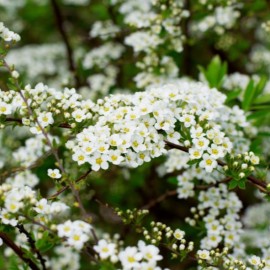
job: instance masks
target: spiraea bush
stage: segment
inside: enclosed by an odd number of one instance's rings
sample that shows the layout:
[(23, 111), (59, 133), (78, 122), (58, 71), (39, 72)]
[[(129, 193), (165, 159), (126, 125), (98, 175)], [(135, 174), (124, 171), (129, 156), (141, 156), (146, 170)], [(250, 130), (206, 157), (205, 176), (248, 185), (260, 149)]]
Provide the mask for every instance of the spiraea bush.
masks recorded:
[(0, 163), (0, 270), (38, 269), (45, 270), (168, 270), (217, 269), (270, 270), (270, 265), (270, 125), (270, 14), (270, 5), (268, 0), (234, 0), (228, 1), (202, 0), (22, 0), (0, 1)]

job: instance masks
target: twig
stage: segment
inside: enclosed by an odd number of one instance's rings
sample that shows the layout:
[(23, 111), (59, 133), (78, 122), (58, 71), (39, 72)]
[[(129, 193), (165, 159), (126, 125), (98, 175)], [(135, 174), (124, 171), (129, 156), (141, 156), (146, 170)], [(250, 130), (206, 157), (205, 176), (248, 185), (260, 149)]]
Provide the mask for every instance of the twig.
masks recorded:
[(172, 191), (168, 191), (157, 198), (149, 202), (149, 203), (142, 207), (142, 209), (149, 209), (153, 207), (157, 204), (165, 200), (167, 197), (174, 196), (177, 194), (177, 190), (170, 190)]
[(195, 187), (194, 188), (198, 190), (206, 190), (212, 187), (214, 187), (218, 186), (218, 185), (223, 183), (227, 183), (233, 179), (230, 177), (228, 177), (220, 181), (218, 181), (214, 183), (207, 185), (195, 185)]
[[(22, 119), (18, 118), (7, 117), (4, 121), (7, 122), (15, 122), (21, 124), (22, 124)], [(70, 129), (72, 127), (67, 123), (60, 123), (58, 126), (58, 127)]]
[(69, 67), (70, 72), (73, 74), (76, 84), (76, 88), (79, 88), (81, 85), (79, 77), (77, 73), (74, 57), (74, 54), (68, 37), (67, 32), (64, 25), (64, 20), (62, 15), (61, 10), (57, 2), (57, 0), (51, 0), (51, 2), (53, 9), (54, 15), (58, 30), (61, 36), (64, 43), (66, 49)]
[(40, 270), (36, 263), (29, 258), (27, 258), (25, 252), (10, 239), (8, 235), (3, 232), (0, 232), (0, 237), (6, 245), (14, 251), (22, 261), (23, 261), (33, 270)]
[[(48, 200), (54, 199), (55, 198), (61, 194), (62, 193), (69, 188), (70, 188), (70, 186), (66, 186), (54, 194), (49, 197)], [(75, 183), (78, 183), (83, 180), (90, 174), (92, 170), (90, 168), (86, 173), (82, 175), (76, 180), (75, 179)]]
[[(270, 194), (270, 191), (267, 190), (267, 184), (263, 181), (254, 177), (254, 176), (251, 175), (247, 177), (247, 180), (252, 184), (259, 189), (264, 193), (268, 195)], [(178, 149), (187, 153), (188, 153), (188, 148), (165, 140), (165, 144), (166, 143), (168, 147), (175, 149)], [(222, 168), (223, 167), (227, 164), (226, 163), (220, 160), (217, 160), (218, 166), (219, 164)]]
[(39, 260), (41, 265), (42, 265), (42, 269), (44, 270), (48, 269), (46, 267), (46, 261), (42, 256), (39, 250), (36, 248), (35, 241), (30, 234), (30, 233), (27, 232), (23, 225), (24, 224), (18, 224), (16, 227), (19, 229), (20, 233), (24, 234), (27, 238), (27, 240), (32, 250), (37, 256), (38, 260)]
[(24, 167), (25, 166), (14, 168), (12, 168), (7, 170), (3, 173), (0, 176), (0, 182), (4, 181), (2, 180), (16, 173), (21, 172), (26, 170), (30, 170), (39, 166), (43, 159), (47, 157), (51, 154), (51, 150), (50, 150), (45, 153), (45, 154), (40, 157), (34, 162), (28, 166)]

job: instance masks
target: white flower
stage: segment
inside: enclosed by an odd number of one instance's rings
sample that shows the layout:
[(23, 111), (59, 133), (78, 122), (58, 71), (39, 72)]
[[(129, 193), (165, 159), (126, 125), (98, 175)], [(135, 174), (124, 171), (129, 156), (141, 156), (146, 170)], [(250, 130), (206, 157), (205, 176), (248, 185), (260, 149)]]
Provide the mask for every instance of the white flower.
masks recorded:
[(185, 234), (185, 232), (179, 229), (177, 229), (173, 232), (175, 233), (173, 234), (176, 239), (179, 240), (183, 239), (183, 238)]
[(193, 139), (192, 141), (197, 149), (202, 150), (206, 150), (209, 144), (209, 140), (203, 137), (198, 139)]
[(40, 113), (40, 114), (37, 119), (38, 119), (39, 124), (43, 127), (45, 127), (54, 123), (54, 118), (53, 120), (52, 113), (50, 112), (42, 112), (44, 113)]
[(204, 169), (208, 172), (212, 172), (213, 170), (213, 169), (217, 167), (217, 161), (214, 159), (209, 154), (205, 154), (203, 155), (203, 159), (199, 164), (199, 166), (202, 168), (206, 168)]
[(131, 140), (131, 144), (133, 149), (134, 149), (135, 152), (145, 151), (146, 149), (146, 147), (143, 142), (144, 142), (144, 141), (143, 137), (136, 135), (134, 135)]
[(86, 154), (86, 153), (83, 152), (79, 150), (77, 151), (72, 155), (72, 158), (75, 162), (76, 160), (78, 164), (81, 165), (88, 161), (89, 159)]
[(140, 265), (139, 261), (143, 258), (143, 256), (138, 250), (136, 247), (127, 247), (127, 248), (119, 253), (119, 259), (124, 269), (129, 269), (138, 268)]
[(212, 144), (211, 147), (208, 147), (207, 150), (210, 155), (214, 158), (217, 159), (224, 156), (224, 152), (222, 147), (220, 146), (218, 146), (214, 144)]
[(139, 250), (143, 256), (143, 258), (149, 262), (153, 262), (153, 263), (162, 259), (163, 257), (159, 254), (159, 250), (156, 246), (152, 245), (146, 245), (143, 241), (139, 241), (138, 245), (139, 249)]
[(11, 105), (4, 102), (0, 102), (0, 115), (5, 114), (3, 115), (7, 115), (11, 114), (12, 110), (12, 106)]
[(86, 117), (86, 112), (85, 110), (77, 109), (76, 110), (72, 112), (72, 116), (75, 120), (77, 122), (82, 122)]
[(209, 260), (210, 258), (210, 252), (206, 250), (198, 250), (197, 254), (200, 259), (205, 260)]
[(89, 239), (89, 237), (85, 234), (80, 231), (75, 231), (77, 230), (73, 231), (72, 231), (70, 236), (68, 238), (68, 244), (72, 246), (76, 249), (78, 250), (82, 249), (83, 246), (85, 242), (87, 242)]
[(23, 207), (23, 203), (19, 201), (15, 200), (11, 200), (13, 199), (9, 200), (6, 200), (5, 205), (5, 206), (8, 211), (9, 212), (14, 213), (18, 212), (19, 209)]
[(255, 266), (258, 266), (261, 262), (261, 261), (260, 257), (254, 255), (249, 259), (249, 263)]
[(38, 126), (34, 126), (30, 128), (30, 132), (33, 134), (41, 134), (42, 132), (41, 128)]
[(49, 212), (49, 207), (47, 199), (44, 198), (42, 199), (36, 203), (36, 207), (34, 207), (34, 209), (37, 213), (48, 214)]
[(98, 241), (98, 244), (93, 247), (94, 249), (99, 255), (101, 259), (107, 259), (107, 258), (112, 256), (115, 255), (116, 251), (116, 245), (113, 243), (109, 243), (105, 240), (103, 239)]
[(92, 166), (92, 170), (97, 171), (98, 171), (100, 168), (105, 170), (109, 168), (108, 159), (109, 159), (108, 156), (103, 154), (99, 153), (96, 152), (93, 156), (89, 158), (89, 162)]
[(112, 163), (117, 165), (121, 163), (124, 159), (121, 155), (121, 152), (118, 150), (110, 150), (108, 154), (108, 156), (111, 163), (112, 161)]
[(259, 164), (259, 157), (254, 155), (252, 155), (250, 159), (251, 163), (255, 165)]
[(13, 75), (11, 76), (16, 79), (20, 76), (19, 75), (18, 71), (14, 70), (13, 70), (11, 75)]
[(58, 179), (62, 177), (61, 173), (60, 173), (59, 169), (48, 169), (48, 176), (54, 179)]
[(65, 204), (60, 202), (53, 202), (50, 206), (49, 212), (52, 214), (61, 214), (70, 208)]
[(203, 151), (196, 148), (191, 148), (189, 149), (190, 159), (200, 159), (202, 156)]
[(71, 234), (73, 227), (73, 223), (69, 220), (67, 221), (63, 224), (61, 224), (57, 225), (58, 236), (61, 237), (69, 237)]
[(80, 230), (85, 233), (88, 234), (90, 233), (92, 226), (90, 224), (80, 220), (77, 220), (73, 222), (73, 228), (76, 230)]
[(183, 115), (183, 116), (178, 119), (182, 122), (183, 122), (185, 127), (189, 127), (195, 125), (196, 123), (194, 115), (186, 114)]

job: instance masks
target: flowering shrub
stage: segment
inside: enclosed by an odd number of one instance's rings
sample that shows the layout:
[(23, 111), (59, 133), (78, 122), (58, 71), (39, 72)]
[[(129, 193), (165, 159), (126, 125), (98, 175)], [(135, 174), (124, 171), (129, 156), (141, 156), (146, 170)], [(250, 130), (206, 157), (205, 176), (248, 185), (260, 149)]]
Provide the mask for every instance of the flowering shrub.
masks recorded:
[[(269, 164), (270, 136), (269, 24), (269, 4), (267, 0), (244, 1), (113, 0), (99, 1), (82, 0), (0, 1), (0, 36), (0, 236), (0, 269), (68, 270), (91, 269), (113, 270), (210, 269), (270, 269), (269, 201), (270, 197)], [(48, 21), (48, 13), (55, 21)]]

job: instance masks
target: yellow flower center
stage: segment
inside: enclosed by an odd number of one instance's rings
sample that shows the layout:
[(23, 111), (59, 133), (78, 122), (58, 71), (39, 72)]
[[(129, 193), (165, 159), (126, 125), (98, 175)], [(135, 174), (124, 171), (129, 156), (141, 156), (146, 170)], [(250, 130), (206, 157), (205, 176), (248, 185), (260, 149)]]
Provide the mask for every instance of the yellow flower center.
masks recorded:
[(134, 257), (130, 256), (129, 258), (128, 256), (128, 262), (132, 263), (136, 262), (135, 261)]
[(80, 236), (78, 235), (74, 235), (73, 238), (75, 241), (79, 241), (80, 240)]
[(97, 158), (96, 161), (97, 164), (100, 165), (101, 165), (103, 161), (102, 158)]
[(85, 159), (83, 155), (79, 155), (81, 156), (78, 156), (78, 160), (80, 161), (84, 161), (84, 159)]
[(211, 164), (212, 166), (213, 161), (211, 159), (207, 159), (206, 162), (206, 164), (210, 166)]

